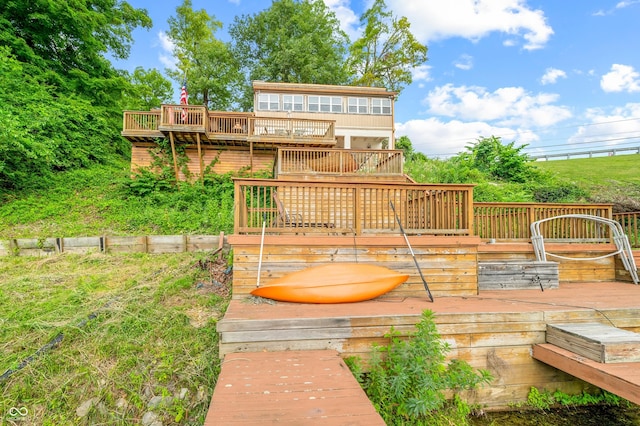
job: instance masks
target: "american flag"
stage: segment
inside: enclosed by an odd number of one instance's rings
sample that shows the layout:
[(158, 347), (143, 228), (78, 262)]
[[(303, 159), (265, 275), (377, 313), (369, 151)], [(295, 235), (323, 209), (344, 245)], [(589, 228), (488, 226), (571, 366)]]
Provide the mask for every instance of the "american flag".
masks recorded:
[[(186, 86), (186, 82), (183, 84), (181, 89), (180, 102), (181, 105), (188, 105), (188, 95)], [(187, 122), (187, 108), (183, 108), (182, 111), (181, 118), (183, 122)]]

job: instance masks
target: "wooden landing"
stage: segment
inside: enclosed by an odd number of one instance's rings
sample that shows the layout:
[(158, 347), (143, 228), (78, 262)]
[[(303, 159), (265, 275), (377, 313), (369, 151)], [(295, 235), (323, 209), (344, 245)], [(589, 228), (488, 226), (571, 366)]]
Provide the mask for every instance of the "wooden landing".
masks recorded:
[(634, 362), (607, 364), (597, 362), (551, 344), (546, 343), (533, 345), (533, 358), (543, 362), (569, 374), (626, 399), (636, 404), (640, 404), (640, 362)]
[(598, 362), (604, 363), (627, 362), (640, 362), (640, 334), (603, 324), (602, 323), (587, 323), (555, 324), (547, 324), (546, 342), (570, 351)]
[(228, 354), (224, 360), (205, 422), (205, 426), (222, 425), (246, 425), (267, 424), (290, 425), (312, 424), (325, 425), (385, 425), (337, 351), (332, 350), (257, 352)]

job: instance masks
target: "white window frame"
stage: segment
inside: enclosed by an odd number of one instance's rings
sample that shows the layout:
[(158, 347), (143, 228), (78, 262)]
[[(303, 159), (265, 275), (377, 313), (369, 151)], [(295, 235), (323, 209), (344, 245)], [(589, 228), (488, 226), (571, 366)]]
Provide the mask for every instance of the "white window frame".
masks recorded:
[(342, 104), (343, 102), (342, 97), (331, 97), (331, 108), (330, 108), (332, 113), (342, 113), (343, 106)]
[(378, 115), (391, 115), (391, 99), (385, 98), (371, 98), (371, 113)]
[(320, 96), (313, 95), (315, 96), (308, 96), (307, 109), (308, 112), (320, 112)]
[(365, 97), (350, 97), (348, 101), (348, 112), (351, 114), (369, 114), (369, 99)]
[(282, 98), (283, 111), (301, 112), (304, 111), (304, 97), (301, 95), (283, 95)]
[(275, 111), (280, 110), (280, 95), (276, 94), (262, 93), (258, 95), (258, 109), (262, 111)]

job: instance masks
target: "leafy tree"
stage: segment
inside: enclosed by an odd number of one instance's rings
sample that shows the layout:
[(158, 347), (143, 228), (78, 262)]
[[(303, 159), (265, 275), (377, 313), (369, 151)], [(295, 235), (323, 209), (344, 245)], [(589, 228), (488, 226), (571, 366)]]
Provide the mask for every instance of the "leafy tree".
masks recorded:
[(329, 84), (345, 84), (348, 79), (344, 59), (349, 39), (342, 30), (334, 13), (330, 11), (322, 0), (274, 0), (271, 7), (259, 13), (249, 16), (236, 17), (229, 30), (232, 39), (234, 54), (238, 59), (246, 79), (244, 90), (245, 96), (242, 106), (248, 110), (252, 105), (250, 81), (261, 80), (276, 82)]
[(176, 8), (176, 16), (168, 18), (169, 30), (168, 34), (175, 44), (174, 54), (178, 60), (178, 70), (167, 70), (170, 76), (180, 82), (187, 80), (190, 93), (195, 99), (195, 103), (201, 103), (212, 109), (226, 109), (232, 104), (241, 81), (237, 62), (231, 52), (228, 44), (216, 39), (215, 34), (222, 27), (222, 23), (211, 16), (204, 9), (193, 11), (191, 0), (184, 0), (183, 4)]
[(475, 168), (483, 172), (496, 179), (512, 182), (523, 183), (532, 180), (537, 180), (538, 176), (538, 171), (530, 166), (531, 160), (527, 154), (521, 151), (528, 145), (522, 145), (515, 148), (515, 141), (504, 145), (498, 137), (493, 136), (486, 138), (481, 138), (474, 144), (467, 147), (467, 152), (460, 155), (461, 160), (469, 163)]
[(371, 8), (364, 12), (360, 19), (364, 29), (363, 35), (351, 45), (348, 66), (351, 73), (355, 76), (353, 84), (365, 86), (380, 86), (391, 90), (400, 92), (405, 85), (409, 85), (412, 81), (412, 69), (423, 63), (427, 60), (427, 47), (418, 42), (410, 30), (410, 24), (406, 17), (396, 18), (387, 10), (384, 0), (375, 0)]
[(124, 109), (133, 110), (149, 110), (154, 108), (158, 108), (164, 103), (170, 103), (173, 89), (170, 81), (165, 78), (157, 69), (146, 70), (142, 67), (137, 67), (129, 77), (130, 85), (129, 89), (124, 93)]
[[(18, 1), (0, 0), (0, 45), (9, 46), (16, 59), (46, 72), (46, 81), (66, 92), (78, 93), (90, 99), (95, 104), (112, 105), (119, 100), (124, 83), (105, 56), (107, 53), (121, 60), (128, 56), (132, 39), (131, 31), (138, 26), (151, 27), (151, 21), (145, 10), (133, 8), (128, 2), (116, 0), (58, 0)], [(30, 66), (25, 70), (31, 74)]]

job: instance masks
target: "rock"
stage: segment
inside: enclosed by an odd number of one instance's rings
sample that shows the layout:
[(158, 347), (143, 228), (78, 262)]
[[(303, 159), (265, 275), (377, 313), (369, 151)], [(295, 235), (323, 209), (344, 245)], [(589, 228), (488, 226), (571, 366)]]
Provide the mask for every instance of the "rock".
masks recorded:
[(147, 411), (143, 416), (141, 422), (142, 426), (162, 426), (162, 423), (159, 416), (155, 413), (151, 411)]
[(117, 410), (122, 411), (126, 411), (128, 407), (128, 403), (127, 400), (121, 397), (115, 403)]
[(184, 400), (186, 397), (188, 393), (188, 389), (186, 388), (181, 388), (181, 389), (176, 398), (180, 400)]
[(76, 410), (76, 415), (81, 418), (86, 416), (94, 405), (96, 401), (96, 398), (91, 398), (91, 399), (84, 401)]
[(149, 401), (148, 406), (149, 409), (154, 409), (160, 407), (167, 407), (173, 404), (173, 398), (170, 396), (155, 396)]

